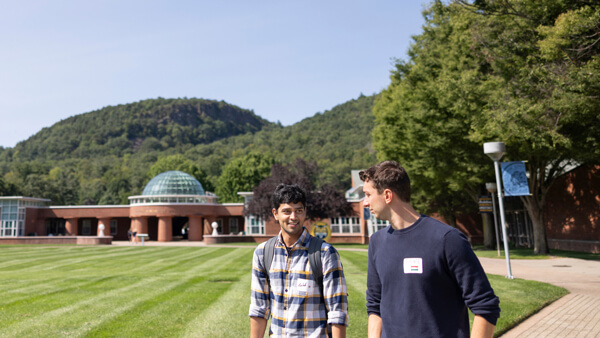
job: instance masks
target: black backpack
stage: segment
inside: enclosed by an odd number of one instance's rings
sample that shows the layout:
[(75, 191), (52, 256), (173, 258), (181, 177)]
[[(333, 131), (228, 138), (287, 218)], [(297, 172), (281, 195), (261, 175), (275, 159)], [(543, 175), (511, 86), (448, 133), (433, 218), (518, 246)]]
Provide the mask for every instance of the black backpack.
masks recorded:
[[(323, 276), (321, 256), (321, 246), (324, 241), (321, 239), (316, 237), (312, 237), (308, 249), (309, 262), (310, 264), (313, 276), (317, 284), (320, 288), (322, 296), (323, 298)], [(267, 279), (269, 279), (269, 272), (270, 268), (273, 258), (277, 236), (271, 238), (266, 242), (264, 250), (263, 260), (263, 264), (265, 268), (267, 276)]]

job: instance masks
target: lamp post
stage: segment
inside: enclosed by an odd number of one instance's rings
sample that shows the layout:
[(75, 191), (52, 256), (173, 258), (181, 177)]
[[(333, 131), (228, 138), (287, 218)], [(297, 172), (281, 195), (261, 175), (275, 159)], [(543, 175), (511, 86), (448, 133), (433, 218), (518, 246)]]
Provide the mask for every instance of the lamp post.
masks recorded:
[(498, 196), (500, 212), (501, 224), (507, 268), (507, 274), (506, 278), (510, 279), (514, 278), (511, 271), (510, 257), (508, 245), (508, 237), (506, 231), (506, 226), (505, 215), (502, 192), (501, 185), (500, 170), (500, 166), (499, 161), (502, 157), (506, 151), (504, 142), (489, 142), (484, 144), (484, 153), (490, 157), (494, 161), (496, 181)]
[(493, 194), (497, 191), (497, 188), (496, 183), (486, 183), (486, 188), (491, 194), (493, 209), (493, 214), (495, 229), (496, 240), (497, 246), (498, 256), (500, 256), (500, 247), (499, 232), (497, 219), (496, 208), (495, 199)]

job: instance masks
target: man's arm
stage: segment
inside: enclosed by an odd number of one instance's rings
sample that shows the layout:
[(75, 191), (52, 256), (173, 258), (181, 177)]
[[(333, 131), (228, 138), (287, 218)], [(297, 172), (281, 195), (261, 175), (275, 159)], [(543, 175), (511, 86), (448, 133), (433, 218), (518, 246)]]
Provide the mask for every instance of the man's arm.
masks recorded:
[(333, 324), (335, 325), (332, 325), (332, 337), (335, 338), (345, 338), (346, 336), (346, 326), (337, 324)]
[(475, 314), (473, 325), (471, 332), (471, 338), (489, 338), (493, 337), (494, 329), (495, 331), (495, 326), (489, 322), (481, 316)]
[(327, 311), (327, 320), (329, 325), (344, 327), (345, 333), (345, 326), (348, 325), (348, 304), (346, 283), (340, 258), (337, 252), (333, 246), (327, 245), (325, 250), (321, 251), (323, 275), (322, 295), (325, 302), (325, 311)]
[(253, 338), (260, 338), (264, 337), (264, 335), (266, 328), (267, 324), (267, 320), (263, 318), (257, 317), (250, 317), (250, 337)]
[[(493, 329), (500, 314), (499, 299), (495, 294), (483, 269), (479, 260), (473, 251), (465, 235), (456, 230), (452, 230), (446, 234), (444, 244), (448, 267), (462, 291), (462, 297), (466, 305), (476, 317), (481, 316), (477, 324), (472, 331), (483, 333)], [(489, 322), (489, 328), (486, 322)]]
[[(366, 298), (367, 302), (366, 306), (368, 315), (368, 338), (377, 338), (381, 337), (382, 329), (382, 322), (380, 309), (381, 299), (381, 293), (382, 285), (374, 261), (375, 254), (374, 251), (375, 245), (369, 245), (368, 252), (368, 266), (367, 283)], [(375, 243), (374, 235), (371, 240), (371, 244)]]
[(251, 288), (251, 302), (249, 310), (250, 324), (250, 329), (251, 337), (262, 338), (264, 335), (270, 313), (270, 287), (266, 281), (267, 279), (267, 273), (262, 263), (264, 247), (264, 244), (260, 244), (255, 250), (253, 257), (252, 271)]
[(379, 338), (381, 337), (382, 329), (382, 322), (381, 317), (378, 316), (374, 314), (370, 314), (368, 318), (368, 338)]

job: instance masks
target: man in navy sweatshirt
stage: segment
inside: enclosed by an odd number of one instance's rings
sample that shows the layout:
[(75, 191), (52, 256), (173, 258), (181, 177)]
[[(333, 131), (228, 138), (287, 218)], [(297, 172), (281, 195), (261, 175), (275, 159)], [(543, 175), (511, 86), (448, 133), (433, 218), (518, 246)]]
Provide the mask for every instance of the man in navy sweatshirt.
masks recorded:
[(454, 228), (427, 216), (417, 213), (410, 203), (410, 180), (404, 168), (394, 161), (385, 161), (359, 173), (364, 183), (363, 190), (365, 194), (364, 205), (379, 219), (389, 221), (391, 225), (373, 234), (370, 239), (367, 287), (368, 337), (469, 337), (470, 331), (469, 327), (468, 308), (475, 314), (471, 337), (492, 337), (500, 311), (499, 303), (479, 262), (464, 235)]

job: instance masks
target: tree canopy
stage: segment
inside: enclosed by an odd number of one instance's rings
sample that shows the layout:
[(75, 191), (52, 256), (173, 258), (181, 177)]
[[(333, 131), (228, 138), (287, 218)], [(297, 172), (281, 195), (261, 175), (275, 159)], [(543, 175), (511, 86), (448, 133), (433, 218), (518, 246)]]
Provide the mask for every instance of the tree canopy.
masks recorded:
[(236, 193), (240, 192), (246, 192), (250, 191), (259, 184), (262, 180), (268, 176), (274, 163), (274, 158), (269, 155), (258, 153), (251, 153), (243, 157), (231, 159), (224, 167), (222, 173), (218, 180), (216, 193), (219, 197), (219, 202), (223, 203), (230, 202), (243, 202), (244, 198)]
[(258, 216), (265, 220), (272, 217), (271, 197), (276, 187), (281, 183), (288, 184), (296, 184), (306, 192), (307, 196), (306, 208), (307, 212), (307, 217), (312, 220), (321, 219), (338, 216), (349, 216), (354, 214), (352, 207), (346, 200), (344, 194), (337, 190), (332, 186), (328, 184), (319, 187), (315, 184), (318, 175), (319, 169), (315, 162), (307, 162), (301, 159), (296, 159), (296, 161), (289, 165), (275, 164), (272, 167), (270, 176), (261, 181), (253, 190), (253, 197), (246, 207), (243, 213)]
[(415, 37), (406, 62), (399, 60), (392, 75), (392, 83), (382, 94), (375, 107), (376, 126), (373, 135), (379, 158), (395, 158), (408, 169), (414, 180), (418, 206), (450, 215), (464, 209), (465, 193), (473, 197), (483, 190), (482, 183), (491, 179), (493, 172), (491, 162), (482, 155), (482, 143), (492, 141), (504, 141), (507, 146), (506, 160), (527, 160), (532, 196), (522, 197), (534, 226), (535, 253), (547, 253), (543, 218), (547, 190), (569, 162), (598, 162), (600, 145), (598, 87), (599, 65), (597, 40), (600, 33), (598, 4), (579, 1), (552, 0), (541, 2), (531, 0), (497, 1), (456, 1), (445, 3), (435, 0), (424, 13), (426, 21), (422, 34)]

